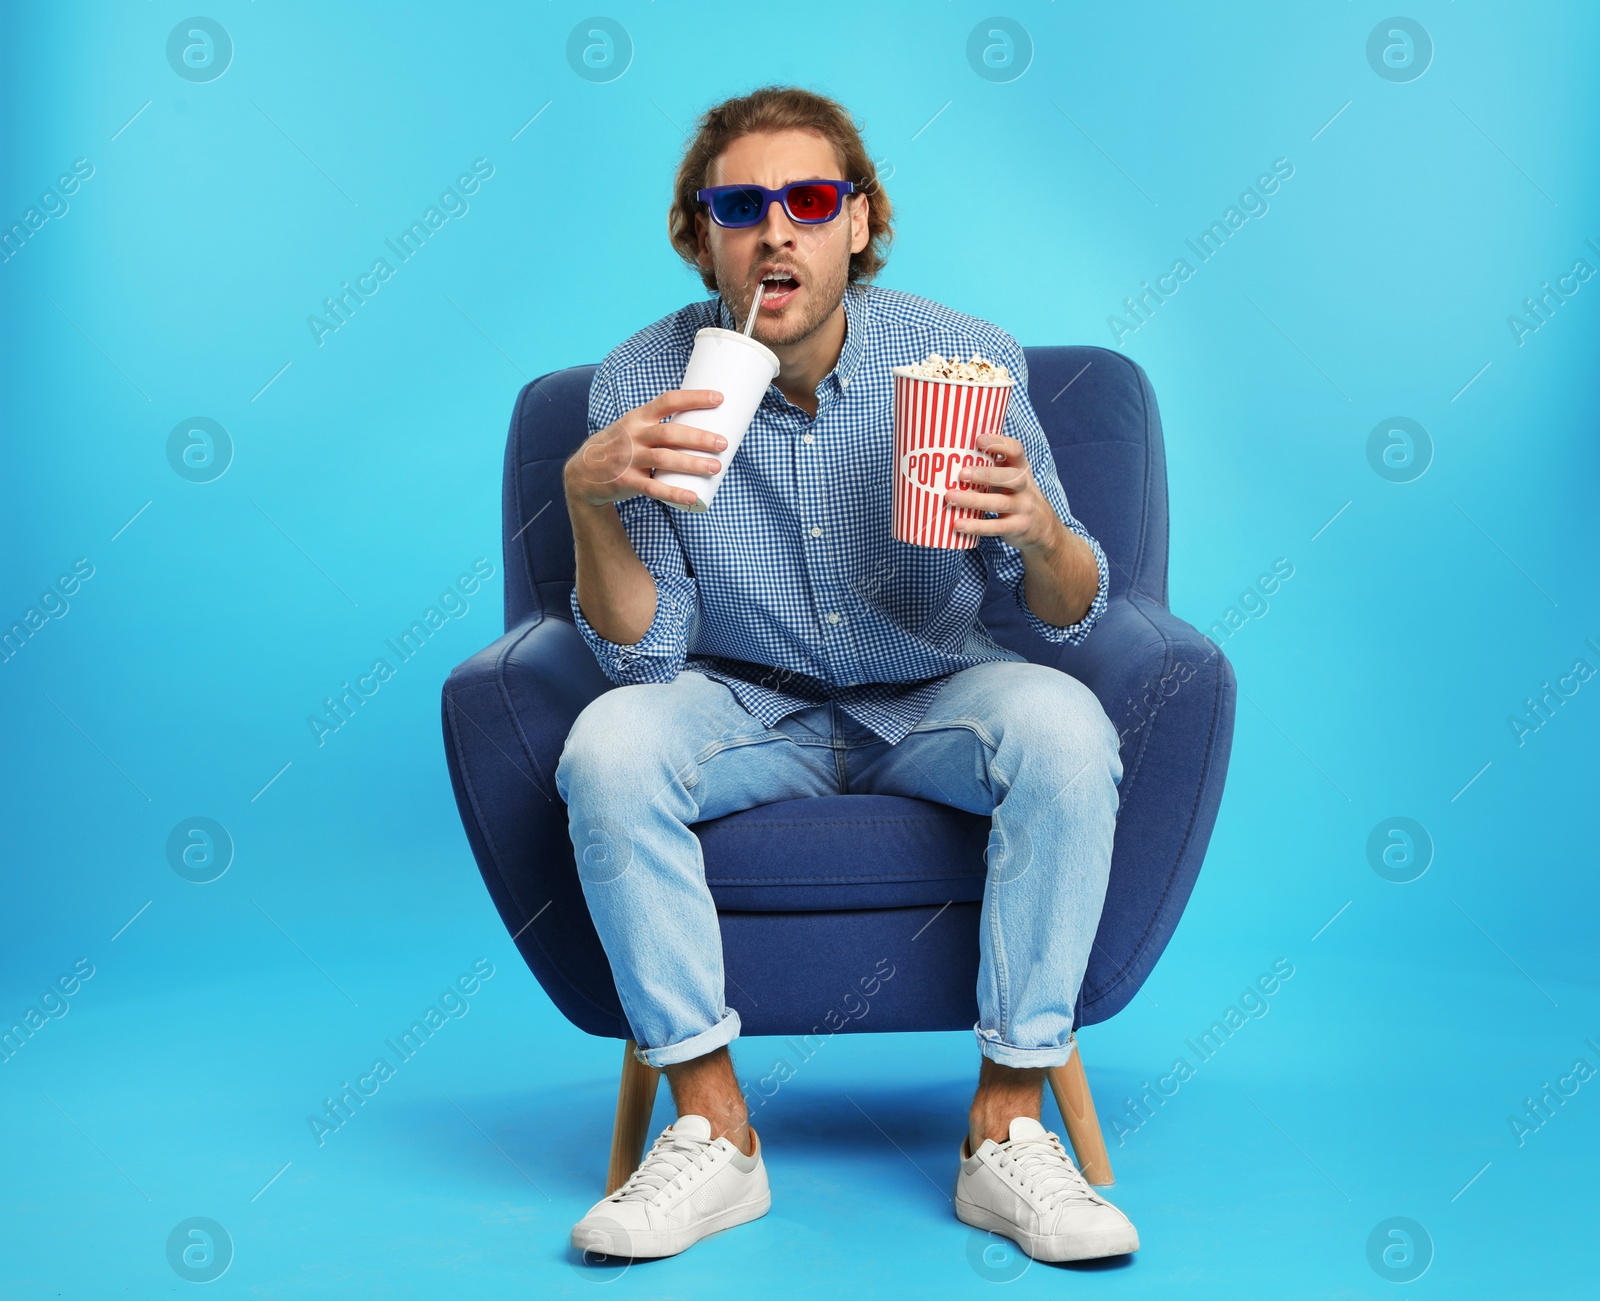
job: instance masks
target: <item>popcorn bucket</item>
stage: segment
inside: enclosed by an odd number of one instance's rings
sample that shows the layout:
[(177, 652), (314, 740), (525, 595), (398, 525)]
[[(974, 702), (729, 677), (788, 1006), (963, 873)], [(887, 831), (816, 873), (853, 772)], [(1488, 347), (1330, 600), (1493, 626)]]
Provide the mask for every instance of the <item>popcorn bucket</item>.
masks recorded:
[(893, 367), (895, 456), (892, 538), (903, 542), (947, 549), (972, 549), (980, 543), (980, 535), (955, 531), (953, 521), (983, 518), (984, 511), (944, 505), (947, 491), (979, 487), (959, 480), (962, 468), (996, 463), (975, 445), (980, 432), (1001, 433), (1013, 381), (976, 383), (959, 380), (923, 378), (909, 373), (910, 367)]

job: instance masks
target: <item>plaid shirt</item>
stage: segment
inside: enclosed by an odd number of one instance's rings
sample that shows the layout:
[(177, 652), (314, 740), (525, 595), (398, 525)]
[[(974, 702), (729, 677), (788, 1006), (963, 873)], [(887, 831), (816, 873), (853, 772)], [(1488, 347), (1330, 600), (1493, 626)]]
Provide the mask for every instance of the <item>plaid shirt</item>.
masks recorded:
[[(1103, 550), (1071, 513), (1044, 433), (1028, 398), (1025, 354), (1007, 331), (904, 291), (851, 283), (845, 292), (846, 337), (835, 367), (817, 386), (818, 411), (814, 419), (770, 385), (709, 511), (694, 515), (642, 495), (615, 504), (632, 544), (657, 583), (655, 619), (638, 644), (622, 645), (601, 637), (581, 613), (575, 585), (570, 600), (573, 619), (609, 680), (616, 684), (671, 682), (686, 666), (727, 685), (749, 713), (769, 726), (804, 707), (832, 701), (878, 737), (896, 744), (917, 724), (950, 674), (984, 662), (1027, 659), (997, 643), (977, 618), (991, 573), (1011, 591), (1030, 628), (1051, 643), (1081, 643), (1105, 607), (1110, 582)], [(1083, 621), (1066, 629), (1045, 623), (1026, 605), (1022, 552), (996, 536), (984, 536), (973, 550), (935, 549), (891, 538), (893, 434), (891, 366), (922, 361), (931, 351), (965, 356), (975, 351), (1008, 367), (1015, 379), (1003, 432), (1022, 441), (1037, 485), (1063, 522), (1090, 545), (1099, 570), (1099, 589)], [(608, 354), (593, 377), (587, 413), (590, 434), (681, 383), (698, 328), (736, 326), (720, 296), (694, 303), (639, 331)]]

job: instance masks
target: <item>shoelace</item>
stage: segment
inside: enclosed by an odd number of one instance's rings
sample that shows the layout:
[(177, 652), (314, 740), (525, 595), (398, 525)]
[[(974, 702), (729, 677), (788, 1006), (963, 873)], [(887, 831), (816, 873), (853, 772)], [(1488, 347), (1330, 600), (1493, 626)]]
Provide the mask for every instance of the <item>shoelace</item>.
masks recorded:
[(1082, 1200), (1100, 1204), (1103, 1200), (1092, 1189), (1053, 1134), (1043, 1138), (1015, 1140), (1001, 1146), (1000, 1166), (1013, 1165), (1025, 1181), (1049, 1204), (1057, 1204), (1062, 1200)]
[(690, 1169), (698, 1170), (704, 1167), (712, 1147), (712, 1142), (704, 1142), (675, 1132), (670, 1135), (664, 1132), (656, 1141), (640, 1166), (612, 1195), (610, 1201), (649, 1200), (657, 1196), (670, 1185), (683, 1186), (677, 1181)]

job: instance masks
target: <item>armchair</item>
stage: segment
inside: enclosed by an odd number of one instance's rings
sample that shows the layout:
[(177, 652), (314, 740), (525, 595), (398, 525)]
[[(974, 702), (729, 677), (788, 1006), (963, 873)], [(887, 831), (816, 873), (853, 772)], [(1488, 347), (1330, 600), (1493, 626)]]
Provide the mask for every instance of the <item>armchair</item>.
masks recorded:
[[(1079, 1028), (1109, 1019), (1133, 998), (1164, 950), (1192, 891), (1217, 814), (1231, 749), (1236, 693), (1233, 669), (1217, 646), (1167, 609), (1168, 518), (1164, 448), (1154, 393), (1142, 368), (1103, 347), (1028, 347), (1029, 388), (1075, 514), (1100, 541), (1112, 566), (1109, 606), (1082, 646), (1056, 647), (1033, 634), (1004, 590), (992, 583), (980, 616), (999, 643), (1078, 678), (1094, 691), (1121, 735), (1124, 771), (1109, 888), (1074, 1018)], [(442, 692), (444, 742), (457, 805), (483, 880), (520, 953), (559, 1010), (581, 1031), (626, 1040), (607, 1192), (624, 1180), (642, 1156), (659, 1071), (637, 1062), (606, 957), (587, 912), (553, 770), (578, 712), (611, 685), (569, 618), (574, 546), (560, 483), (562, 465), (584, 438), (591, 365), (546, 374), (520, 391), (511, 420), (502, 480), (506, 634), (454, 669)], [(878, 794), (784, 800), (695, 825), (723, 935), (728, 1000), (750, 1036), (969, 1029), (977, 1018), (978, 925), (990, 819), (922, 800)], [(1094, 1184), (1113, 1181), (1079, 1052), (1048, 1075), (1081, 1168)]]

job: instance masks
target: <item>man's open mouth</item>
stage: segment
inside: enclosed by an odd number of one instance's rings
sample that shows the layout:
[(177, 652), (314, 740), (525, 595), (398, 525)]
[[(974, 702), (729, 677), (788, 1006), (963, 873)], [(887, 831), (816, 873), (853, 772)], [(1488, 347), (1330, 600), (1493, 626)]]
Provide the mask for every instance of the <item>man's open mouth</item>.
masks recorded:
[(780, 310), (790, 302), (800, 286), (798, 281), (793, 275), (781, 270), (766, 272), (761, 281), (761, 306), (767, 310)]

